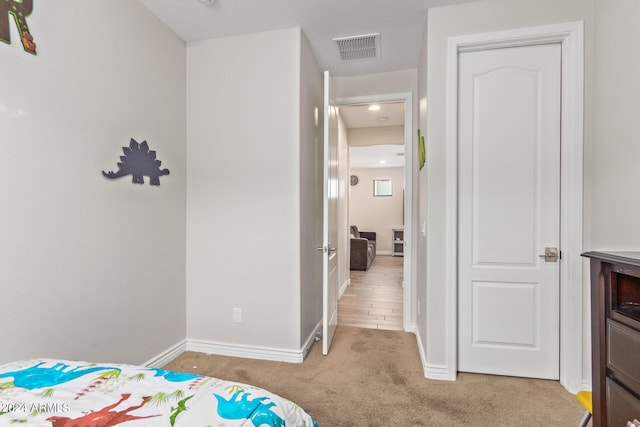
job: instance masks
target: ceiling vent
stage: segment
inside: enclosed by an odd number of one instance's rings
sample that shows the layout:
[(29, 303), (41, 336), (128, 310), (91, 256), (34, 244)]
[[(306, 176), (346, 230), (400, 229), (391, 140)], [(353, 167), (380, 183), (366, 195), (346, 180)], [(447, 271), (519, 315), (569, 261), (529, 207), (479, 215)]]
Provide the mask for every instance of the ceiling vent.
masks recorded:
[(361, 35), (357, 36), (337, 38), (333, 39), (337, 44), (340, 56), (343, 61), (349, 61), (376, 58), (380, 58), (380, 33), (375, 33), (373, 34)]

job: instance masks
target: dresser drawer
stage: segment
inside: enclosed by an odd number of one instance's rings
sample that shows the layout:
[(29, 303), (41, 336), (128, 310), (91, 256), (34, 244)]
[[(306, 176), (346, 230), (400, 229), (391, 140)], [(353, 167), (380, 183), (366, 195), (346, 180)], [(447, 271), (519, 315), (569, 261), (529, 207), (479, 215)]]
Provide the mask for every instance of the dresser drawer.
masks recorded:
[(640, 332), (614, 321), (609, 319), (607, 322), (607, 367), (615, 378), (636, 394), (640, 396), (640, 363), (638, 362), (640, 358)]
[(636, 419), (640, 419), (640, 400), (638, 399), (612, 380), (607, 377), (606, 384), (607, 406), (607, 423), (608, 427), (627, 427), (627, 422)]

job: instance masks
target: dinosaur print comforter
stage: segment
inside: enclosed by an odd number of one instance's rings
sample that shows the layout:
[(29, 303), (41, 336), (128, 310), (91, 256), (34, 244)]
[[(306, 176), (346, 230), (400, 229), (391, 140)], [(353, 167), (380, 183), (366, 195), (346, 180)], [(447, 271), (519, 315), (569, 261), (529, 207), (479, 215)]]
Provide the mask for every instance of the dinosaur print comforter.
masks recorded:
[(0, 366), (0, 426), (67, 427), (108, 427), (112, 426), (133, 427), (265, 427), (317, 427), (316, 422), (295, 403), (257, 387), (204, 376), (122, 364), (100, 364), (63, 360), (40, 359), (19, 361)]

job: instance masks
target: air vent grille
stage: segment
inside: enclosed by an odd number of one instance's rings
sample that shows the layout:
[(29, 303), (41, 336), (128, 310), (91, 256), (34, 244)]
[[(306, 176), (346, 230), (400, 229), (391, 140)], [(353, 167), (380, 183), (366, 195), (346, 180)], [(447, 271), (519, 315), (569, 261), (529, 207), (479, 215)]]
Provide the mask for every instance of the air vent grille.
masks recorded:
[(343, 61), (347, 61), (367, 59), (380, 57), (380, 35), (378, 32), (373, 34), (361, 35), (357, 36), (337, 38), (333, 39), (337, 44), (340, 57)]

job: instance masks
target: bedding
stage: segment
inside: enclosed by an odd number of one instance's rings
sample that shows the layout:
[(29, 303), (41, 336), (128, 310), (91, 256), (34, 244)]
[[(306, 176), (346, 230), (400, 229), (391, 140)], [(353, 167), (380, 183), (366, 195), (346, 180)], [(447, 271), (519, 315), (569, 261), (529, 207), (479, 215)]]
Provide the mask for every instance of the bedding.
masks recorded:
[(266, 426), (285, 427), (317, 427), (316, 423), (302, 408), (290, 401), (258, 387), (199, 375), (123, 364), (102, 364), (65, 360), (38, 359), (17, 361), (0, 366), (0, 426), (75, 427), (105, 427), (109, 426), (136, 427), (262, 427)]

